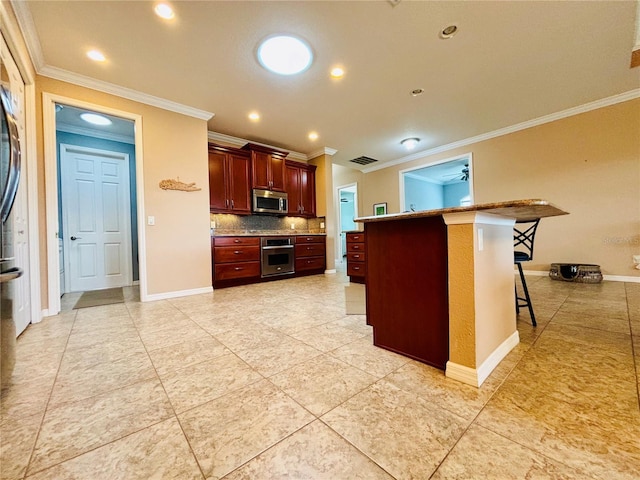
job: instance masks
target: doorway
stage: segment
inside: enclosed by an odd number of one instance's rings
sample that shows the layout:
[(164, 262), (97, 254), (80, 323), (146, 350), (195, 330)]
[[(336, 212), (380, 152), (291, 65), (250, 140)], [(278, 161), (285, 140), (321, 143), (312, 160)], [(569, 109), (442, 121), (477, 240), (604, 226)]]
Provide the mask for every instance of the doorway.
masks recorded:
[(431, 164), (400, 171), (400, 203), (402, 212), (410, 212), (464, 206), (473, 204), (473, 177), (472, 154), (468, 153), (462, 156), (435, 162)]
[[(140, 222), (142, 215), (142, 202), (138, 197), (142, 191), (142, 145), (141, 116), (46, 93), (43, 93), (43, 108), (45, 143), (45, 163), (47, 198), (48, 307), (44, 314), (53, 316), (60, 311), (60, 296), (66, 292), (99, 289), (130, 285), (139, 278), (141, 300), (146, 297), (146, 289), (144, 243), (144, 230)], [(107, 129), (87, 124), (80, 116), (84, 112), (108, 119), (117, 129)], [(95, 244), (81, 244), (86, 238), (97, 234), (103, 237)], [(81, 167), (74, 180), (65, 178), (74, 165)], [(71, 214), (75, 203), (81, 203), (81, 210)], [(82, 177), (93, 169), (96, 176)], [(101, 198), (94, 196), (97, 190), (101, 190)], [(93, 232), (93, 227), (100, 227), (101, 232)], [(89, 197), (94, 204), (89, 209)]]
[(340, 239), (338, 257), (342, 263), (345, 261), (346, 253), (346, 236), (345, 232), (357, 230), (358, 226), (353, 220), (358, 217), (357, 184), (349, 184), (338, 188), (338, 211)]

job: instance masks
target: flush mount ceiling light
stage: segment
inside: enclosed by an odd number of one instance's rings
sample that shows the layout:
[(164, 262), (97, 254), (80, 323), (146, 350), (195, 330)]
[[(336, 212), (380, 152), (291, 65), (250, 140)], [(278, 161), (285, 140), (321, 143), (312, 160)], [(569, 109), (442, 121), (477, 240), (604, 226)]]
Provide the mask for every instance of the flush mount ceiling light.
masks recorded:
[(281, 75), (292, 75), (300, 73), (306, 70), (312, 64), (313, 56), (311, 49), (307, 43), (297, 37), (289, 35), (277, 35), (266, 38), (259, 46), (257, 52), (258, 61), (262, 66), (268, 70)]
[(248, 118), (253, 121), (257, 121), (260, 119), (260, 115), (256, 112), (251, 112), (250, 114), (249, 112)]
[(157, 4), (154, 8), (155, 14), (162, 18), (169, 20), (174, 18), (175, 14), (171, 6), (165, 3), (159, 3), (161, 4)]
[(457, 33), (458, 29), (459, 28), (455, 25), (449, 25), (441, 30), (439, 34), (440, 38), (443, 39), (448, 39), (452, 37)]
[(94, 125), (106, 126), (112, 124), (111, 120), (104, 116), (92, 113), (84, 113), (80, 115), (83, 120)]
[(106, 58), (100, 51), (94, 49), (87, 52), (87, 56), (91, 59), (98, 62), (103, 62), (107, 59)]
[(420, 141), (420, 139), (415, 137), (410, 137), (412, 138), (407, 138), (401, 141), (400, 143), (408, 150), (413, 150), (417, 145)]

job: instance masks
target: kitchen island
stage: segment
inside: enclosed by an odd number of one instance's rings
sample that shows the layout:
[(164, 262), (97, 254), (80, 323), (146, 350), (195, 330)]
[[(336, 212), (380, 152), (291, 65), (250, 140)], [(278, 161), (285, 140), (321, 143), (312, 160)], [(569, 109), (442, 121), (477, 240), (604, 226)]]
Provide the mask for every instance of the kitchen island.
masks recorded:
[(516, 200), (505, 202), (360, 218), (354, 221), (364, 223), (366, 239), (366, 284), (367, 322), (373, 326), (374, 344), (445, 370), (447, 376), (479, 387), (495, 367), (519, 341), (515, 316), (513, 242), (513, 227), (516, 220), (527, 220), (568, 214), (545, 200)]

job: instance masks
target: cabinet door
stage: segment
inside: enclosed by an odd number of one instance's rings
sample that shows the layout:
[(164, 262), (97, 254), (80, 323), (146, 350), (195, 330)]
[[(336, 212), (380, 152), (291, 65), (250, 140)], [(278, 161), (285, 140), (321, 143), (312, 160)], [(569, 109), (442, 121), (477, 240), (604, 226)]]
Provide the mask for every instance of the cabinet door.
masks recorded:
[(269, 163), (270, 165), (271, 155), (267, 153), (256, 151), (251, 151), (252, 161), (252, 182), (253, 188), (256, 188), (269, 190), (270, 188)]
[(228, 182), (229, 196), (231, 204), (230, 207), (233, 213), (238, 214), (251, 214), (251, 208), (250, 171), (250, 158), (247, 156), (242, 156), (231, 154), (228, 156), (229, 168), (229, 180)]
[(300, 168), (300, 193), (301, 213), (306, 217), (316, 217), (315, 198), (315, 168)]
[(223, 212), (227, 212), (228, 204), (228, 198), (226, 188), (227, 180), (226, 157), (225, 153), (213, 152), (210, 151), (208, 155), (209, 175), (210, 207), (210, 211), (219, 213)]
[(301, 204), (300, 195), (300, 170), (297, 166), (286, 165), (286, 190), (288, 197), (288, 214), (292, 216), (296, 216), (300, 215), (300, 208)]
[(285, 192), (285, 160), (283, 157), (276, 155), (271, 155), (270, 162), (270, 170), (271, 190)]

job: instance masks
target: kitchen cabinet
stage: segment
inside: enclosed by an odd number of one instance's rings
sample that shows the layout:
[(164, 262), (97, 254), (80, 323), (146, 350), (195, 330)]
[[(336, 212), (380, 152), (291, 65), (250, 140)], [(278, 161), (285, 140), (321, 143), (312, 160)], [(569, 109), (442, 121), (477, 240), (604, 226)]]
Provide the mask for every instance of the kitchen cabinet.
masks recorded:
[(323, 273), (326, 267), (325, 255), (326, 251), (326, 237), (323, 235), (300, 235), (295, 237), (295, 270), (297, 276), (311, 274)]
[(251, 158), (252, 188), (284, 192), (285, 190), (285, 159), (289, 152), (281, 151), (249, 143), (242, 148), (250, 152)]
[(236, 284), (247, 283), (251, 283), (255, 281), (260, 281), (261, 268), (260, 259), (260, 237), (212, 237), (213, 255), (213, 284), (215, 288)]
[(351, 232), (346, 234), (347, 260), (347, 274), (350, 278), (350, 281), (354, 283), (365, 283), (366, 271), (366, 253), (365, 232)]
[(210, 144), (208, 153), (209, 173), (210, 212), (216, 213), (251, 214), (251, 199), (250, 176), (251, 159), (249, 154), (244, 151)]
[(287, 160), (285, 164), (286, 174), (286, 191), (288, 195), (288, 215), (293, 216), (300, 216), (313, 219), (316, 215), (315, 192), (315, 176), (316, 166)]

